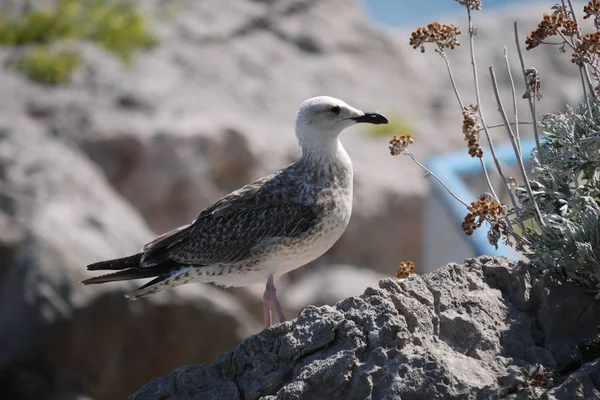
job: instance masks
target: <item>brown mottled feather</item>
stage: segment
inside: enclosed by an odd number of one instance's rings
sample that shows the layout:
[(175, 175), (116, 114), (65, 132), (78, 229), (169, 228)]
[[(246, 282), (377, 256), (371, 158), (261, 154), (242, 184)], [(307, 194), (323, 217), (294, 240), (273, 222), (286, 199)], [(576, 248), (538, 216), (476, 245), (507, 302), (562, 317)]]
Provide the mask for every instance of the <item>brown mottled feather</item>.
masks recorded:
[(293, 166), (253, 182), (219, 200), (212, 206), (202, 211), (192, 224), (166, 236), (162, 239), (154, 242), (142, 256), (142, 267), (157, 265), (167, 260), (172, 260), (185, 265), (203, 266), (217, 263), (228, 264), (241, 262), (253, 256), (252, 250), (262, 242), (277, 237), (293, 237), (307, 231), (317, 220), (318, 211), (309, 193), (302, 194), (303, 183), (281, 172), (289, 171)]
[(158, 237), (151, 242), (145, 245), (141, 253), (128, 257), (96, 263), (88, 266), (88, 270), (125, 270), (120, 274), (112, 274), (108, 276), (88, 279), (83, 283), (98, 283), (115, 280), (159, 276), (159, 281), (168, 277), (183, 265), (199, 267), (217, 264), (236, 264), (250, 259), (256, 255), (252, 252), (263, 244), (270, 242), (277, 238), (287, 238), (303, 235), (318, 222), (319, 212), (335, 205), (322, 201), (315, 201), (320, 198), (319, 194), (328, 190), (333, 175), (333, 183), (346, 182), (345, 177), (334, 178), (344, 171), (316, 171), (302, 163), (295, 163), (273, 174), (255, 181), (224, 197), (208, 208), (202, 211), (191, 224), (177, 228)]

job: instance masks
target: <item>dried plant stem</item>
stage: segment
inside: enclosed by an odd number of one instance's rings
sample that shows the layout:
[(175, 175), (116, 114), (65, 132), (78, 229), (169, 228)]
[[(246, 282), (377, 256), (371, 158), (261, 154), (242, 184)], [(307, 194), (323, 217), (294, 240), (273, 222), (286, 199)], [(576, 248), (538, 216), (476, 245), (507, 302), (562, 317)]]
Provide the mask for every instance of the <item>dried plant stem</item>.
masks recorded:
[(464, 103), (463, 103), (456, 84), (450, 65), (448, 58), (445, 52), (440, 48), (438, 51), (440, 55), (446, 63), (447, 69), (451, 82), (453, 88), (456, 96), (461, 108), (461, 112), (463, 111), (464, 107)]
[[(483, 127), (497, 170), (501, 177), (508, 191), (511, 191), (507, 180), (503, 172), (497, 156), (495, 150), (483, 113), (480, 96), (480, 92), (478, 76), (474, 48), (474, 29), (472, 21), (471, 11), (467, 6), (470, 53), (474, 82), (477, 105), (477, 111)], [(490, 191), (498, 203), (501, 203), (492, 185), (485, 165), (482, 160), (481, 163)]]
[[(515, 135), (509, 123), (507, 115), (501, 99), (493, 66), (490, 66), (489, 69), (493, 88), (499, 111), (505, 123), (505, 125), (515, 152), (517, 161), (522, 177), (524, 183), (530, 199), (534, 207), (537, 221), (540, 226), (544, 227), (545, 224), (532, 191), (520, 153)], [(512, 192), (509, 192), (511, 200), (514, 209), (517, 209), (517, 205)]]
[[(592, 117), (591, 104), (590, 104), (588, 92), (588, 84), (593, 97), (594, 90), (589, 79), (589, 73), (587, 69), (587, 64), (584, 64), (584, 66), (579, 68), (581, 82), (588, 113), (591, 119)], [(567, 38), (562, 32), (558, 31), (556, 32), (560, 35), (564, 42), (570, 46), (573, 51), (577, 50), (571, 38)], [(586, 83), (586, 77), (587, 76), (588, 80)], [(580, 37), (579, 33), (577, 37)]]
[[(582, 67), (580, 67), (579, 69), (584, 95), (584, 99), (585, 97), (587, 111), (590, 119), (594, 117), (593, 116), (590, 101), (590, 96), (588, 95), (585, 81), (584, 76), (584, 72)], [(593, 94), (593, 89), (592, 92)]]
[[(583, 67), (580, 67), (580, 71), (582, 75), (582, 83), (584, 87), (584, 92), (585, 90), (586, 83), (593, 98), (597, 97), (592, 84), (591, 79), (588, 68), (586, 64), (584, 64)], [(575, 23), (580, 26), (571, 0), (567, 0), (572, 17)], [(581, 40), (581, 36), (580, 32), (577, 32), (577, 38)], [(591, 117), (591, 107), (589, 107), (589, 100), (588, 102), (588, 109), (590, 112)], [(564, 0), (563, 1), (563, 8), (564, 6)]]
[[(534, 137), (536, 144), (537, 155), (540, 161), (543, 162), (541, 150), (540, 139), (538, 129), (538, 125), (536, 117), (535, 106), (535, 100), (529, 95), (528, 101), (532, 118), (533, 124), (534, 133)], [(518, 24), (515, 20), (514, 25), (514, 29), (515, 41), (523, 74), (524, 81), (526, 90), (529, 90), (529, 85), (527, 81), (526, 69), (525, 67), (524, 60), (520, 44), (518, 30)]]
[(563, 43), (560, 43), (561, 45), (567, 43), (569, 46), (572, 50), (576, 50), (576, 48), (573, 42), (562, 33), (563, 32), (557, 31), (558, 35), (563, 39)]
[(479, 157), (480, 164), (484, 173), (484, 176), (486, 180), (486, 182), (489, 188), (491, 188), (492, 193), (491, 193), (494, 198), (495, 201), (500, 204), (501, 202), (499, 198), (495, 192), (494, 192), (493, 188), (487, 168), (484, 161), (482, 157)]
[(507, 49), (508, 48), (504, 47), (504, 59), (508, 74), (511, 87), (513, 104), (514, 121), (516, 142), (517, 142), (518, 152), (517, 157), (522, 158), (520, 138), (518, 116), (518, 110), (517, 103), (516, 90), (513, 77), (511, 71), (507, 53)]
[[(531, 125), (532, 123), (532, 121), (521, 121), (523, 122), (514, 123), (516, 122), (511, 122), (510, 125)], [(500, 127), (504, 127), (505, 125), (504, 123), (500, 123), (502, 124), (488, 125), (488, 129), (491, 129)]]
[(405, 151), (402, 153), (408, 156), (421, 168), (430, 176), (437, 180), (446, 190), (447, 192), (468, 209), (470, 209), (470, 205), (458, 197), (440, 178), (422, 164), (418, 161), (412, 153), (408, 151)]
[[(508, 183), (508, 181), (503, 173), (499, 173), (502, 180), (505, 185), (508, 194), (513, 207), (513, 209), (517, 209), (517, 204), (513, 194)], [(510, 218), (505, 214), (505, 220), (509, 229), (514, 231)], [(494, 161), (496, 162), (498, 169), (499, 167), (499, 161), (497, 157), (493, 154)], [(524, 225), (520, 220), (519, 223), (524, 232)], [(485, 165), (482, 159), (480, 159), (483, 168), (485, 171)], [(505, 126), (507, 121), (505, 118), (505, 123), (500, 126)], [(488, 181), (488, 185), (491, 186), (491, 182)], [(489, 179), (487, 174), (485, 174), (486, 178)], [(516, 158), (519, 158), (518, 154)], [(510, 124), (509, 127), (510, 129)]]

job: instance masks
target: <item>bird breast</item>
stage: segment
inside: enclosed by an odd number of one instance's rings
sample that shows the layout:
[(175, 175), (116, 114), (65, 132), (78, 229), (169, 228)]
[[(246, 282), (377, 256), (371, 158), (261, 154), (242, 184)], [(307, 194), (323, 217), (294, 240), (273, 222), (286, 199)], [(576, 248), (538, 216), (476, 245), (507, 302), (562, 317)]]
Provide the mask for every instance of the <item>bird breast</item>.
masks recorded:
[(349, 222), (352, 208), (352, 188), (324, 189), (319, 195), (319, 205), (321, 216), (315, 225), (303, 235), (293, 238), (287, 238), (277, 245), (278, 249), (273, 254), (273, 263), (272, 267), (279, 276), (308, 263), (313, 261), (324, 254), (334, 245), (344, 232)]

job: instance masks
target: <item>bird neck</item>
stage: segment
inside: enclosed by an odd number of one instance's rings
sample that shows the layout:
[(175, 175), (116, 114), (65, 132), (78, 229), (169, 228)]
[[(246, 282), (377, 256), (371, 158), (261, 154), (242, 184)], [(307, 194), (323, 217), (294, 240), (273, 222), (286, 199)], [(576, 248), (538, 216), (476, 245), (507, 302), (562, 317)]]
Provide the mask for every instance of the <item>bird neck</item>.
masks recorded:
[(348, 156), (338, 137), (340, 132), (326, 131), (315, 131), (313, 127), (309, 125), (300, 126), (296, 124), (296, 134), (300, 146), (302, 150), (302, 159), (309, 162), (328, 163), (335, 162), (341, 158), (346, 160)]
[(333, 138), (327, 138), (316, 142), (309, 142), (300, 143), (302, 150), (302, 160), (305, 162), (323, 164), (329, 164), (350, 163), (349, 157), (343, 146), (337, 137)]

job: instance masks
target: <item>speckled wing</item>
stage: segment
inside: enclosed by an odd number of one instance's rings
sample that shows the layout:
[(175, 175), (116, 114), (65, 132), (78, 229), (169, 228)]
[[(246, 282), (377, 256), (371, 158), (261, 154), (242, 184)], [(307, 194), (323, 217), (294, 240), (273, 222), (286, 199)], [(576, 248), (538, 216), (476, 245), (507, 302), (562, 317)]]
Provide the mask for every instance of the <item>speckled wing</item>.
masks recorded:
[(202, 211), (192, 224), (166, 234), (163, 239), (152, 242), (146, 246), (142, 261), (142, 266), (151, 266), (169, 260), (184, 264), (200, 266), (220, 263), (227, 264), (234, 264), (251, 258), (253, 249), (265, 242), (278, 238), (292, 237), (301, 235), (315, 225), (318, 217), (316, 207), (301, 190), (302, 185), (284, 170), (251, 183), (219, 200), (212, 206)]

